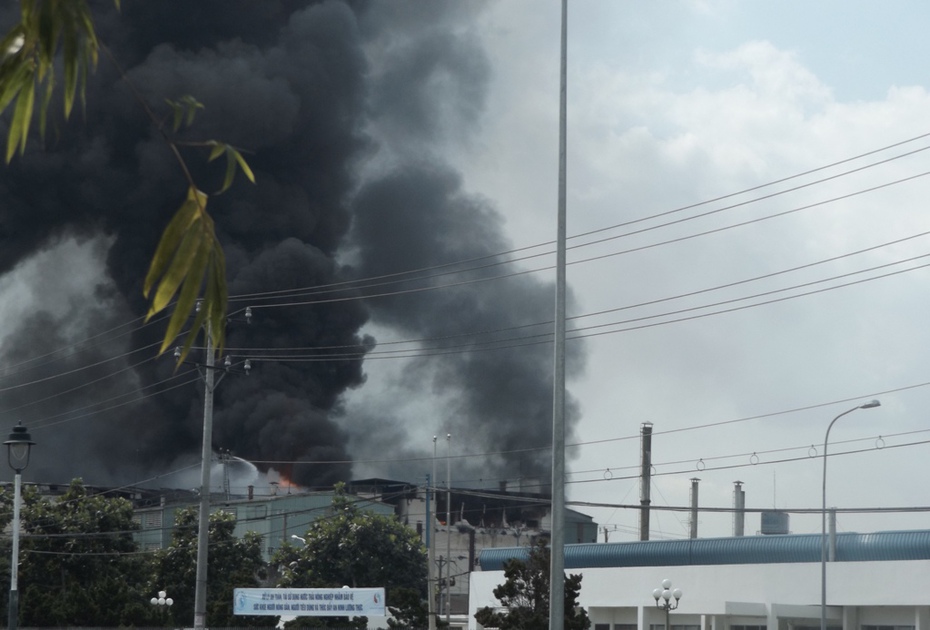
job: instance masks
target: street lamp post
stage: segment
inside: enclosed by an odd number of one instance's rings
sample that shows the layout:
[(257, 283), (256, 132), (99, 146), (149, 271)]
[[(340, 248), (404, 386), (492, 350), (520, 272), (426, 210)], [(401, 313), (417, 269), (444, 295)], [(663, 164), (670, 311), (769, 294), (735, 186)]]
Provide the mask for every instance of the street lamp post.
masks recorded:
[(8, 464), (15, 471), (14, 480), (14, 510), (12, 522), (12, 551), (8, 625), (9, 630), (16, 630), (18, 622), (19, 597), (18, 590), (18, 575), (21, 497), (21, 473), (28, 465), (32, 446), (36, 443), (31, 440), (30, 435), (20, 422), (13, 429), (8, 440), (4, 442), (8, 449)]
[(821, 589), (820, 626), (821, 630), (827, 630), (826, 619), (826, 590), (827, 586), (826, 569), (827, 547), (826, 520), (826, 485), (827, 463), (827, 454), (829, 435), (834, 424), (842, 417), (859, 409), (868, 409), (880, 406), (880, 400), (873, 400), (867, 403), (854, 407), (837, 415), (829, 424), (825, 434), (823, 452), (822, 498), (821, 523), (822, 527), (821, 538)]
[[(657, 607), (665, 611), (665, 630), (671, 630), (670, 625), (670, 611), (677, 609), (680, 600), (683, 594), (680, 588), (672, 590), (672, 583), (670, 579), (663, 579), (661, 588), (657, 588), (653, 590), (653, 595)], [(674, 598), (674, 602), (670, 601)]]
[[(446, 531), (447, 535), (446, 548), (446, 557), (448, 560), (451, 556), (451, 539), (452, 533), (451, 526), (452, 524), (451, 517), (451, 435), (447, 432), (446, 481), (447, 496), (446, 501)], [(450, 623), (451, 593), (449, 586), (447, 576), (447, 582), (445, 592), (445, 619), (447, 628)], [(449, 572), (447, 566), (447, 573)]]
[(432, 437), (433, 445), (432, 472), (427, 490), (427, 504), (429, 508), (426, 517), (427, 526), (428, 558), (428, 630), (436, 630), (437, 623), (436, 614), (436, 581), (434, 577), (435, 547), (435, 536), (436, 532), (434, 512), (438, 510), (438, 495), (436, 491), (437, 479), (436, 465), (437, 435)]
[(168, 597), (167, 592), (163, 590), (157, 593), (157, 596), (150, 599), (150, 603), (154, 606), (158, 607), (162, 612), (170, 609), (174, 602), (172, 598)]

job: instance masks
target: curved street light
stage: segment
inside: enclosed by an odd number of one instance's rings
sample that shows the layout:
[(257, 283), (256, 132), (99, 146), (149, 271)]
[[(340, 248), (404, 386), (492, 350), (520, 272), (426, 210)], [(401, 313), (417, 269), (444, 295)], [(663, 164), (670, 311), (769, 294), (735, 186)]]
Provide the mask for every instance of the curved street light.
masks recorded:
[(876, 399), (838, 414), (830, 423), (825, 434), (823, 453), (822, 500), (821, 523), (822, 527), (821, 538), (821, 595), (820, 626), (821, 630), (827, 630), (826, 619), (826, 586), (827, 582), (826, 573), (827, 544), (826, 527), (826, 485), (827, 463), (827, 450), (830, 431), (837, 420), (846, 415), (860, 409), (869, 409), (881, 406), (880, 401)]

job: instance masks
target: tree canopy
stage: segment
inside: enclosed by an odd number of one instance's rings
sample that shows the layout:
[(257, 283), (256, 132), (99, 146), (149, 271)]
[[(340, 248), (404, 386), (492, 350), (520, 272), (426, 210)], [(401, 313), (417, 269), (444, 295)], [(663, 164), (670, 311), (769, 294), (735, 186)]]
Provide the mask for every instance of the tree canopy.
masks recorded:
[[(494, 608), (486, 607), (478, 610), (474, 616), (482, 626), (498, 628), (502, 630), (535, 630), (549, 626), (550, 552), (544, 542), (532, 546), (527, 560), (511, 559), (505, 563), (505, 582), (494, 589), (493, 593), (507, 612), (495, 612)], [(591, 623), (586, 611), (577, 607), (583, 576), (574, 573), (565, 578), (564, 629), (569, 630), (587, 630)]]
[[(210, 514), (209, 537), (208, 576), (206, 623), (209, 627), (242, 627), (275, 626), (279, 618), (275, 616), (236, 616), (232, 613), (234, 588), (257, 588), (266, 576), (266, 566), (262, 556), (262, 537), (254, 532), (248, 532), (241, 540), (234, 535), (236, 520), (229, 512), (218, 511)], [(175, 601), (170, 611), (173, 620), (182, 624), (193, 618), (197, 552), (198, 508), (192, 507), (176, 512), (176, 523), (170, 546), (157, 552), (154, 562), (154, 584), (159, 588), (170, 587), (168, 593)]]
[[(130, 500), (88, 492), (81, 479), (74, 479), (65, 493), (53, 500), (42, 499), (33, 487), (27, 486), (23, 492), (19, 583), (21, 627), (76, 627), (177, 626), (187, 624), (193, 618), (198, 508), (186, 508), (178, 512), (170, 546), (156, 552), (143, 552), (133, 537), (138, 530)], [(212, 627), (274, 627), (278, 617), (232, 615), (233, 588), (260, 586), (268, 568), (261, 555), (262, 541), (258, 534), (250, 533), (240, 540), (234, 536), (235, 518), (226, 511), (211, 514), (209, 537), (210, 546), (207, 623)], [(0, 589), (9, 590), (10, 539), (0, 547)], [(11, 519), (12, 488), (0, 490), (0, 526)], [(168, 609), (152, 606), (150, 599), (163, 589), (175, 603)], [(7, 598), (0, 598), (0, 616), (7, 616)]]
[[(282, 572), (279, 587), (385, 587), (388, 606), (395, 619), (392, 625), (425, 626), (427, 621), (425, 601), (428, 572), (425, 547), (416, 533), (393, 516), (380, 515), (362, 510), (355, 500), (345, 494), (342, 484), (336, 486), (330, 516), (315, 520), (303, 537), (306, 542), (303, 546), (284, 545), (272, 560), (282, 566)], [(345, 624), (345, 620), (334, 618), (302, 618), (297, 622), (301, 625)]]
[[(154, 620), (149, 591), (150, 567), (147, 556), (139, 552), (132, 534), (139, 528), (133, 521), (132, 504), (124, 498), (90, 495), (80, 479), (75, 479), (64, 494), (53, 501), (41, 500), (34, 489), (28, 488), (23, 493), (19, 588), (21, 594), (20, 623), (24, 626), (96, 626), (151, 625)], [(12, 500), (12, 492), (4, 492), (4, 504)], [(8, 589), (10, 580), (7, 572), (4, 580)]]

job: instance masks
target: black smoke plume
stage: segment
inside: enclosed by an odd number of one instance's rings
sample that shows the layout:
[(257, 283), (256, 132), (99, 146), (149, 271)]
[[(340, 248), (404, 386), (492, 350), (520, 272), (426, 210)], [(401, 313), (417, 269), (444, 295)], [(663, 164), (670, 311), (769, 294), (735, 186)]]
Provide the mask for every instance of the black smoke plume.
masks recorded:
[[(427, 445), (411, 445), (409, 428), (421, 421), (391, 413), (391, 400), (439, 389), (456, 401), (455, 431), (471, 435), (470, 451), (505, 453), (471, 465), (488, 479), (517, 476), (546, 478), (551, 407), (551, 347), (546, 344), (493, 351), (459, 352), (411, 361), (406, 383), (382, 394), (381, 414), (346, 414), (347, 395), (364, 384), (363, 358), (376, 344), (362, 329), (370, 321), (405, 338), (443, 338), (534, 323), (552, 317), (553, 287), (524, 278), (380, 298), (361, 286), (344, 301), (268, 299), (268, 293), (329, 285), (507, 251), (498, 214), (490, 204), (466, 193), (459, 175), (440, 158), (441, 142), (480, 123), (489, 67), (477, 41), (462, 28), (475, 8), (449, 3), (392, 3), (223, 0), (124, 2), (121, 14), (102, 0), (96, 5), (101, 38), (121, 68), (104, 57), (88, 88), (86, 110), (67, 123), (53, 118), (46, 140), (32, 140), (25, 156), (0, 171), (0, 269), (8, 296), (24, 295), (22, 310), (6, 324), (0, 352), (7, 367), (0, 390), (7, 426), (21, 419), (40, 443), (32, 475), (57, 481), (81, 474), (90, 483), (129, 483), (175, 468), (198, 453), (202, 428), (200, 387), (187, 367), (175, 374), (171, 357), (154, 357), (162, 328), (137, 324), (146, 307), (140, 288), (157, 239), (186, 189), (175, 159), (127, 84), (127, 79), (155, 112), (165, 115), (164, 99), (193, 95), (206, 106), (183, 140), (221, 139), (246, 150), (258, 185), (240, 182), (210, 205), (226, 253), (231, 296), (248, 296), (230, 303), (229, 352), (239, 359), (311, 348), (347, 349), (339, 360), (257, 361), (251, 375), (228, 374), (217, 389), (213, 446), (279, 471), (303, 486), (325, 486), (352, 476), (352, 457), (427, 452)], [(219, 188), (223, 166), (204, 165), (202, 153), (184, 153), (205, 190)], [(256, 306), (251, 325), (239, 320), (246, 305)], [(0, 12), (0, 26), (9, 25), (13, 9)], [(385, 475), (406, 471), (385, 465)], [(8, 114), (0, 122), (5, 138)]]

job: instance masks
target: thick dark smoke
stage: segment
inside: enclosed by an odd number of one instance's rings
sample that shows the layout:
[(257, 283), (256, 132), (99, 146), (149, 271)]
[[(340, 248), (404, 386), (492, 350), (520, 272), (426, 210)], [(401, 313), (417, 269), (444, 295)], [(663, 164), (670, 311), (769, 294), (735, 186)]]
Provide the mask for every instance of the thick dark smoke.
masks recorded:
[[(454, 434), (456, 453), (493, 453), (483, 458), (457, 458), (453, 478), (459, 482), (505, 481), (532, 491), (547, 488), (551, 475), (552, 363), (551, 326), (531, 326), (552, 319), (555, 303), (555, 286), (526, 275), (471, 284), (464, 281), (508, 274), (516, 269), (506, 265), (397, 286), (401, 290), (415, 286), (444, 287), (437, 290), (374, 298), (368, 301), (374, 322), (392, 330), (400, 339), (425, 339), (424, 348), (449, 347), (452, 351), (412, 360), (393, 388), (398, 401), (434, 395), (441, 401), (428, 416), (408, 417), (383, 406), (355, 422), (369, 422), (381, 441), (353, 442), (359, 459), (377, 459), (379, 447), (414, 458), (429, 456), (428, 431), (415, 447), (409, 440), (410, 432), (391, 427), (426, 425), (442, 439), (445, 429)], [(488, 258), (513, 248), (503, 234), (502, 217), (488, 200), (466, 191), (461, 178), (442, 156), (443, 148), (466, 144), (485, 114), (485, 94), (492, 69), (462, 3), (450, 3), (452, 9), (423, 24), (421, 15), (394, 10), (390, 18), (394, 24), (409, 24), (404, 38), (393, 41), (385, 34), (375, 43), (379, 53), (372, 79), (372, 127), (382, 140), (377, 175), (366, 179), (354, 200), (353, 245), (357, 248), (358, 276), (369, 277), (437, 267), (460, 261), (504, 262), (505, 257)], [(583, 369), (582, 349), (574, 345), (568, 358), (571, 373)], [(569, 397), (566, 411), (570, 435), (579, 415), (576, 402)], [(554, 207), (540, 210), (539, 220), (555, 222)], [(399, 476), (409, 465), (393, 467)], [(489, 350), (491, 340), (498, 340), (498, 349)], [(423, 5), (405, 2), (402, 9)]]
[[(125, 2), (120, 15), (100, 0), (100, 33), (130, 80), (154, 110), (164, 115), (163, 99), (192, 94), (206, 106), (185, 140), (221, 139), (246, 149), (259, 184), (240, 183), (210, 204), (226, 251), (231, 295), (249, 295), (324, 285), (471, 258), (508, 249), (496, 211), (487, 203), (465, 193), (459, 175), (428, 147), (463, 136), (480, 120), (489, 67), (478, 45), (462, 29), (470, 10), (453, 3), (382, 3), (218, 0)], [(30, 309), (16, 322), (7, 321), (1, 352), (8, 369), (0, 394), (7, 425), (22, 419), (42, 446), (32, 474), (59, 481), (79, 474), (92, 483), (132, 482), (172, 468), (199, 451), (202, 413), (198, 385), (174, 379), (171, 358), (152, 360), (160, 328), (128, 326), (95, 338), (145, 312), (140, 286), (157, 239), (186, 189), (176, 162), (113, 65), (103, 58), (88, 91), (86, 112), (67, 124), (57, 121), (45, 142), (32, 142), (25, 156), (0, 172), (0, 272), (13, 283), (30, 283)], [(392, 415), (390, 400), (437, 388), (456, 399), (455, 430), (473, 435), (472, 451), (509, 451), (546, 447), (551, 413), (551, 346), (545, 344), (502, 351), (462, 353), (412, 362), (406, 387), (385, 393), (380, 416), (346, 415), (346, 393), (366, 382), (361, 358), (302, 362), (259, 360), (249, 377), (230, 373), (217, 389), (213, 445), (282, 472), (304, 486), (326, 485), (352, 476), (352, 456), (411, 452), (405, 424), (418, 421)], [(227, 343), (234, 357), (318, 347), (370, 350), (375, 343), (361, 331), (370, 318), (402, 337), (425, 338), (478, 333), (549, 319), (553, 307), (552, 286), (514, 278), (408, 296), (282, 306), (299, 300), (247, 299), (231, 303), (231, 313), (255, 305), (252, 325), (231, 318)], [(547, 477), (549, 452), (534, 450), (487, 459), (485, 477)], [(207, 191), (219, 188), (223, 165), (203, 165), (203, 154), (185, 153), (197, 179)], [(75, 238), (91, 254), (83, 264), (68, 264)], [(56, 285), (68, 286), (77, 298), (56, 299)], [(349, 270), (339, 261), (350, 252), (354, 264)], [(35, 269), (22, 266), (32, 259), (46, 261)], [(60, 348), (91, 338), (63, 354)]]

